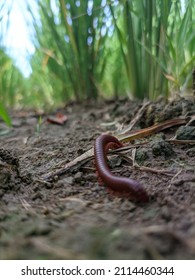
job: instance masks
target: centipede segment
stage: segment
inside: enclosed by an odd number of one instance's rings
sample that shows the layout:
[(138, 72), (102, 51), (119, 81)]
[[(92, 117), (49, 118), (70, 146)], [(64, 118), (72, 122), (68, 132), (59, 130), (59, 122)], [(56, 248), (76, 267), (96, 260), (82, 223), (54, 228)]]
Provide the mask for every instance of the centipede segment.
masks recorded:
[(134, 199), (139, 202), (147, 202), (149, 199), (147, 194), (143, 187), (140, 183), (135, 180), (128, 178), (115, 175), (110, 171), (108, 164), (107, 155), (108, 149), (112, 148), (118, 148), (123, 146), (123, 144), (115, 137), (110, 135), (104, 134), (98, 137), (95, 142), (94, 150), (95, 160), (95, 164), (98, 175), (104, 184), (111, 190), (115, 193), (124, 194), (128, 195)]

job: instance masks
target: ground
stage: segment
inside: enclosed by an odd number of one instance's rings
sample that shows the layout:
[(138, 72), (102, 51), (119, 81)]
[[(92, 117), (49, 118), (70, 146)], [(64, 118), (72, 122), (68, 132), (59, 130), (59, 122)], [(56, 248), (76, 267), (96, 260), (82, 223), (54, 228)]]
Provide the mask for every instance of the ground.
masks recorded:
[[(121, 129), (128, 126), (133, 119), (137, 120), (131, 130), (142, 129), (157, 123), (176, 118), (182, 118), (195, 115), (195, 108), (194, 101), (180, 98), (167, 103), (160, 99), (156, 102), (147, 104), (144, 110), (139, 111), (143, 103), (126, 99), (92, 103), (86, 103), (82, 106), (75, 103), (69, 104), (55, 112), (49, 114), (45, 113), (40, 117), (38, 112), (30, 111), (19, 111), (11, 112), (13, 127), (8, 131), (3, 122), (0, 123), (0, 244), (0, 259), (195, 259), (195, 176), (194, 161), (195, 151), (194, 144), (195, 136), (193, 119), (187, 126), (189, 132), (184, 125), (173, 126), (149, 136), (145, 136), (126, 144), (131, 147), (122, 155), (116, 154), (109, 157), (112, 171), (121, 176), (130, 177), (140, 182), (146, 190), (149, 196), (149, 203), (139, 203), (129, 198), (117, 196), (109, 191), (97, 178), (93, 157), (88, 157), (85, 161), (77, 162), (78, 157), (93, 148), (95, 139), (102, 133), (116, 134)], [(53, 124), (47, 121), (48, 116), (54, 115), (57, 111), (67, 116), (67, 121), (62, 125)], [(61, 175), (58, 171), (68, 163), (74, 163)], [(173, 139), (184, 139), (185, 141), (174, 141)], [(132, 151), (135, 157), (132, 162)]]

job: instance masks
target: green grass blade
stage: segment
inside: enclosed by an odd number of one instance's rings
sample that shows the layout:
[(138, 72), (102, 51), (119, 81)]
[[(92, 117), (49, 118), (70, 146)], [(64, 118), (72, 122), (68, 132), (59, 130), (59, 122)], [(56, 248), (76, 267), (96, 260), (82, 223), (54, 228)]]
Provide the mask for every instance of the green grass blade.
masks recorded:
[(7, 111), (4, 106), (0, 103), (0, 116), (6, 124), (7, 124), (10, 128), (12, 124), (11, 119)]

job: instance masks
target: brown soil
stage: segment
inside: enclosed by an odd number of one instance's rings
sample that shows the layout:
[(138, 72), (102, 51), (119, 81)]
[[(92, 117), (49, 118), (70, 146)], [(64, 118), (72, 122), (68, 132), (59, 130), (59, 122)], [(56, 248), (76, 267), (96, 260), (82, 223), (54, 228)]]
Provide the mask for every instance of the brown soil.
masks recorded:
[[(93, 147), (96, 137), (104, 132), (113, 133), (122, 126), (128, 125), (143, 104), (125, 100), (102, 102), (82, 106), (77, 104), (70, 104), (59, 111), (67, 116), (68, 120), (62, 126), (48, 123), (46, 113), (40, 118), (36, 112), (12, 112), (13, 127), (7, 134), (4, 129), (4, 123), (0, 123), (0, 131), (6, 133), (0, 136), (1, 145), (0, 150), (0, 259), (194, 259), (195, 255), (195, 173), (194, 166), (195, 149), (192, 144), (174, 143), (167, 140), (174, 136), (181, 134), (181, 126), (173, 127), (146, 138), (138, 139), (131, 143), (133, 148), (127, 151), (124, 158), (116, 154), (110, 158), (113, 170), (119, 175), (133, 178), (141, 182), (149, 194), (150, 199), (148, 203), (137, 203), (128, 199), (117, 197), (109, 193), (106, 188), (97, 181), (93, 159), (75, 165), (62, 175), (53, 177), (47, 181), (42, 179), (50, 172), (54, 172)], [(161, 100), (148, 106), (142, 116), (138, 120), (133, 130), (149, 126), (156, 122), (167, 120), (177, 117), (195, 114), (195, 107), (192, 101), (181, 99), (166, 104)], [(140, 166), (132, 165), (131, 158), (134, 144), (146, 142), (145, 144), (136, 146), (135, 163)], [(194, 126), (193, 122), (189, 125), (192, 130), (186, 139), (195, 140)]]

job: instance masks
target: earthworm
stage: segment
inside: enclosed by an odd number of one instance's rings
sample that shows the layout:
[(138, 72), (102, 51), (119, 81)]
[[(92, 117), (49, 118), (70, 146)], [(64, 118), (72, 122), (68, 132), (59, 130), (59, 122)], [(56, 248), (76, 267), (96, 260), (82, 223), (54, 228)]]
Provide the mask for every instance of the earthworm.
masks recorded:
[(109, 148), (118, 148), (123, 146), (123, 145), (118, 139), (113, 136), (105, 134), (103, 134), (98, 137), (95, 142), (94, 148), (95, 164), (98, 175), (105, 185), (113, 191), (117, 193), (130, 195), (130, 197), (134, 198), (136, 201), (141, 202), (146, 202), (149, 200), (148, 195), (141, 184), (138, 182), (132, 179), (115, 175), (111, 172), (108, 166), (107, 161), (107, 157), (106, 155)]

